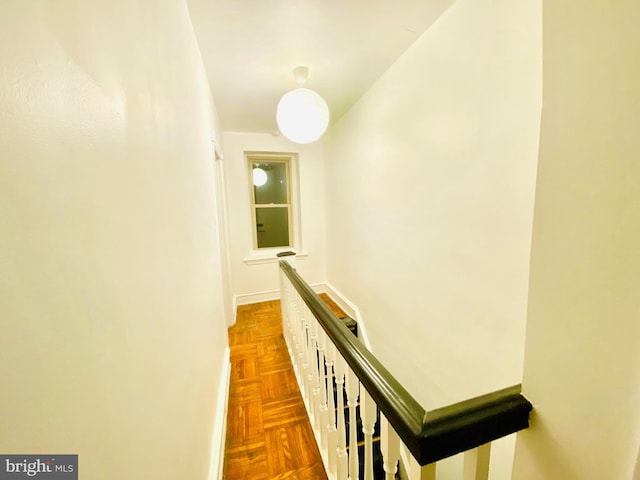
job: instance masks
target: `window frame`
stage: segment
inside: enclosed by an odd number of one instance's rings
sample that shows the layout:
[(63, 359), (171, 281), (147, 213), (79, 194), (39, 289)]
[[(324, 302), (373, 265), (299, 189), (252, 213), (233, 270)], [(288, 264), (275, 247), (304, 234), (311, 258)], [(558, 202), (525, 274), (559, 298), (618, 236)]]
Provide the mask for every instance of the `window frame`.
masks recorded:
[[(298, 157), (297, 153), (273, 152), (265, 152), (245, 151), (245, 158), (249, 192), (249, 201), (251, 228), (251, 242), (250, 257), (244, 260), (249, 263), (258, 262), (265, 260), (276, 259), (276, 254), (283, 251), (298, 250), (301, 244), (299, 209), (299, 187), (297, 163)], [(253, 163), (281, 163), (286, 165), (287, 198), (288, 204), (255, 204), (255, 192), (253, 182)], [(288, 207), (288, 230), (289, 238), (288, 245), (276, 247), (258, 247), (257, 208), (276, 208)]]

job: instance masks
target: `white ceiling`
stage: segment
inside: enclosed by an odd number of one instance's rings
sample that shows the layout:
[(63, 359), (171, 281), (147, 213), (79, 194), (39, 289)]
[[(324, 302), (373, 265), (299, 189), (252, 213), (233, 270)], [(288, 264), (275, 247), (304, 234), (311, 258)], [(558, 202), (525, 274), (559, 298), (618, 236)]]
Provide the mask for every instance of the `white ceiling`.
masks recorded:
[(188, 0), (193, 23), (204, 61), (223, 131), (276, 132), (275, 112), (280, 96), (297, 87), (291, 71), (297, 64), (310, 67), (310, 77), (305, 86), (317, 91), (329, 104), (332, 121), (336, 121), (455, 0)]

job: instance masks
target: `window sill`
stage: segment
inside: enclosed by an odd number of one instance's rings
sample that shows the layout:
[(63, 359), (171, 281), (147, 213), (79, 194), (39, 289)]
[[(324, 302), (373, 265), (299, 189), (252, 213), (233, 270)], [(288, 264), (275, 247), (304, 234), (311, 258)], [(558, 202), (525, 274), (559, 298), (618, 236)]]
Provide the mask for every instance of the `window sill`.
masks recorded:
[[(244, 263), (248, 265), (253, 265), (269, 263), (274, 263), (278, 261), (277, 254), (284, 251), (293, 251), (290, 249), (280, 249), (276, 251), (264, 252), (254, 252), (249, 256), (243, 259)], [(308, 252), (296, 252), (296, 258), (303, 258), (309, 256)]]

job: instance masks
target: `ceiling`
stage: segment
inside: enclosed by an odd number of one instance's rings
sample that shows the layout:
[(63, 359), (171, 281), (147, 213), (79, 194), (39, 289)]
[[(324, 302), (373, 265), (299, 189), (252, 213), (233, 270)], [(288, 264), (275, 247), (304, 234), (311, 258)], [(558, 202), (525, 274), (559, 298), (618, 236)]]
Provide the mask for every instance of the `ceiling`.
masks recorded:
[(291, 72), (296, 65), (310, 67), (310, 76), (305, 86), (317, 91), (329, 103), (332, 123), (341, 117), (355, 102), (389, 67), (455, 0), (187, 0), (223, 131), (262, 132), (277, 133), (275, 117), (277, 103), (283, 94), (297, 87)]

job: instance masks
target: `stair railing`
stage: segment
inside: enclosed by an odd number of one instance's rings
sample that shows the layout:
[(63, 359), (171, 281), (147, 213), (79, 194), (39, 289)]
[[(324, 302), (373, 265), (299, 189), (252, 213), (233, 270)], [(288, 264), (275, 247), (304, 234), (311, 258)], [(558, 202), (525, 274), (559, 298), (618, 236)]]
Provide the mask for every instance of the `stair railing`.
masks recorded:
[[(518, 385), (427, 412), (333, 313), (289, 263), (295, 264), (295, 257), (280, 255), (280, 280), (283, 333), (329, 479), (354, 480), (359, 478), (359, 463), (364, 462), (364, 480), (374, 479), (372, 439), (378, 411), (380, 415), (380, 438), (385, 480), (393, 480), (397, 472), (401, 441), (412, 455), (411, 464), (405, 466), (409, 480), (436, 480), (436, 461), (464, 452), (463, 480), (488, 480), (491, 441), (527, 428), (532, 405), (522, 396)], [(356, 407), (358, 403), (364, 436), (364, 458), (358, 459), (356, 425)], [(345, 420), (342, 409), (348, 409), (349, 426), (348, 445)]]

